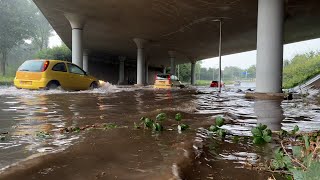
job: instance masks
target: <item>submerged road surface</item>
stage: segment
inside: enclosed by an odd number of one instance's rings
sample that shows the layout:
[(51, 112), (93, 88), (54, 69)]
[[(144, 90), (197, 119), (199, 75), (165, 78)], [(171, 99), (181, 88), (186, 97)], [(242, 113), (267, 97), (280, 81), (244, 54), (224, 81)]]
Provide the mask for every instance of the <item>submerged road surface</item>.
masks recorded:
[[(133, 88), (119, 88), (110, 86), (92, 91), (75, 92), (55, 91), (39, 91), (17, 90), (13, 87), (0, 87), (0, 179), (80, 179), (231, 179), (267, 179), (271, 174), (244, 168), (249, 163), (258, 163), (263, 159), (271, 158), (271, 146), (256, 147), (248, 139), (235, 143), (230, 140), (221, 141), (211, 138), (209, 133), (206, 129), (213, 123), (216, 116), (224, 116), (228, 123), (222, 127), (231, 134), (245, 136), (250, 136), (250, 129), (258, 123), (266, 124), (273, 130), (291, 130), (296, 124), (304, 131), (318, 130), (320, 126), (320, 109), (315, 103), (302, 100), (286, 101), (278, 101), (270, 100), (256, 101), (243, 98), (245, 94), (228, 91), (218, 95), (213, 89), (202, 87), (196, 89), (170, 90), (137, 89)], [(164, 123), (165, 131), (158, 133), (145, 129), (134, 129), (134, 121), (138, 124), (141, 117), (149, 117), (153, 119), (161, 112), (166, 113), (168, 118)], [(190, 129), (179, 134), (174, 117), (176, 113), (182, 113), (183, 118), (182, 122), (189, 125)], [(80, 127), (72, 131), (69, 127)]]

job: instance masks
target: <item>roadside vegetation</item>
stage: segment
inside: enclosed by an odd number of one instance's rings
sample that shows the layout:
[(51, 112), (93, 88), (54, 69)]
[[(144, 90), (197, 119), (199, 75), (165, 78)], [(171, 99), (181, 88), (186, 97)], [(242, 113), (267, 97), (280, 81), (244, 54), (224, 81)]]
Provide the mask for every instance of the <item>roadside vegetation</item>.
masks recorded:
[(72, 55), (71, 51), (67, 46), (63, 44), (63, 45), (56, 47), (44, 49), (38, 52), (35, 56), (36, 59), (46, 59), (59, 60), (72, 61)]
[(283, 87), (286, 89), (292, 88), (310, 79), (319, 74), (320, 74), (320, 54), (317, 52), (318, 53), (312, 52), (304, 54), (295, 56), (291, 61), (286, 60), (285, 62), (284, 60), (283, 81)]
[(71, 61), (71, 51), (64, 45), (57, 47), (49, 48), (49, 38), (55, 33), (46, 19), (35, 5), (32, 0), (7, 0), (5, 1), (0, 1), (0, 17), (5, 17), (0, 19), (0, 85), (5, 85), (12, 84), (16, 71), (23, 62), (30, 59), (57, 59)]
[[(247, 81), (251, 81), (255, 80), (256, 74), (256, 67), (253, 65), (246, 69), (242, 69), (238, 67), (231, 66), (225, 67), (222, 73), (222, 81), (226, 84), (233, 84), (235, 80)], [(217, 68), (207, 68), (202, 66), (202, 62), (198, 61), (196, 64), (195, 73), (196, 85), (201, 86), (206, 86), (210, 85), (211, 81), (215, 80), (217, 81), (219, 77), (219, 69)], [(186, 63), (188, 64), (180, 64), (178, 69), (177, 67), (177, 75), (182, 82), (185, 83), (190, 83), (191, 79), (191, 67), (190, 63)]]
[[(303, 180), (320, 179), (320, 173), (318, 172), (320, 168), (320, 131), (311, 132), (309, 133), (299, 132), (299, 127), (295, 126), (290, 132), (284, 130), (278, 131), (272, 131), (265, 125), (260, 124), (251, 129), (252, 136), (250, 138), (255, 146), (263, 146), (268, 143), (272, 143), (275, 145), (273, 158), (264, 162), (252, 164), (249, 164), (248, 168), (260, 171), (266, 171), (283, 175), (286, 179), (293, 180)], [(237, 143), (241, 139), (249, 137), (238, 137), (230, 134), (222, 127), (225, 123), (223, 117), (216, 117), (215, 124), (208, 128), (214, 138), (217, 137), (223, 140), (227, 137)], [(273, 177), (268, 178), (271, 180), (276, 179)]]
[(0, 25), (0, 76), (13, 76), (16, 70), (24, 61), (28, 59), (32, 59), (37, 52), (44, 49), (48, 48), (49, 44), (49, 39), (53, 34), (53, 30), (49, 23), (36, 6), (32, 0), (8, 0), (4, 1), (0, 1), (0, 18)]
[(8, 77), (0, 76), (0, 85), (12, 85), (13, 83), (14, 77)]

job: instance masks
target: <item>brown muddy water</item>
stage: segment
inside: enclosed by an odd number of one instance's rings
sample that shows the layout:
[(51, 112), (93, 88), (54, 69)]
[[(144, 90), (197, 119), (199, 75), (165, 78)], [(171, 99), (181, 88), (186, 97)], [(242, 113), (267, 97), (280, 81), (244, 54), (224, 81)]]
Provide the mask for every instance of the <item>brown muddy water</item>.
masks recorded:
[[(258, 123), (266, 124), (273, 130), (291, 130), (296, 124), (304, 131), (318, 130), (320, 126), (320, 107), (303, 99), (290, 101), (261, 100), (261, 101), (246, 99), (243, 93), (236, 93), (231, 89), (219, 95), (213, 89), (202, 87), (194, 89), (172, 90), (162, 90), (127, 88), (119, 88), (110, 85), (101, 89), (79, 92), (17, 90), (13, 87), (0, 87), (0, 135), (5, 138), (0, 141), (0, 179), (99, 179), (244, 179), (267, 179), (273, 175), (267, 172), (251, 170), (250, 164), (261, 163), (271, 158), (275, 144), (268, 144), (264, 146), (254, 146), (249, 139), (245, 137), (235, 144), (228, 135), (224, 141), (213, 138), (206, 129), (214, 122), (214, 117), (219, 115), (224, 116), (228, 123), (222, 127), (227, 130), (229, 134), (244, 136), (250, 136), (250, 129)], [(166, 130), (160, 133), (142, 129), (135, 130), (132, 125), (143, 116), (153, 118), (160, 112), (165, 112), (169, 118), (164, 124)], [(118, 128), (106, 130), (95, 128), (73, 133), (60, 133), (61, 129), (67, 127), (83, 127), (89, 125), (94, 125), (98, 126), (105, 123), (115, 123)], [(179, 112), (183, 113), (183, 123), (190, 125), (190, 129), (182, 133), (178, 133), (174, 115)], [(38, 135), (40, 131), (48, 132), (50, 136), (43, 137)], [(281, 179), (280, 175), (274, 174), (277, 178)]]

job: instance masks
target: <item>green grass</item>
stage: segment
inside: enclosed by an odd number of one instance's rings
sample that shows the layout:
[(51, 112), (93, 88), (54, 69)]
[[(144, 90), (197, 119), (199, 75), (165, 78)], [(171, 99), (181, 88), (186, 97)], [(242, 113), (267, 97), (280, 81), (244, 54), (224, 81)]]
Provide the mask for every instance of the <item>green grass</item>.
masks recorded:
[[(210, 85), (212, 81), (210, 80), (197, 80), (196, 82), (196, 86), (209, 86)], [(223, 81), (225, 85), (230, 85), (234, 83), (234, 81), (228, 80), (227, 81)]]
[(0, 85), (12, 85), (13, 83), (14, 77), (12, 77), (0, 76)]
[(209, 80), (197, 80), (196, 82), (196, 86), (207, 86), (211, 84), (211, 81)]

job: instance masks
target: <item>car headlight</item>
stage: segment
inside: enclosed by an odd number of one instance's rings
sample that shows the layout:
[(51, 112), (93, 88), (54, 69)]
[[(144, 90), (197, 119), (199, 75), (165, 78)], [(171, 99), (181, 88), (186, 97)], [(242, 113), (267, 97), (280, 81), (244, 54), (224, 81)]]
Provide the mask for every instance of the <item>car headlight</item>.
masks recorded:
[(99, 80), (99, 84), (100, 86), (106, 83), (105, 81), (101, 80)]

